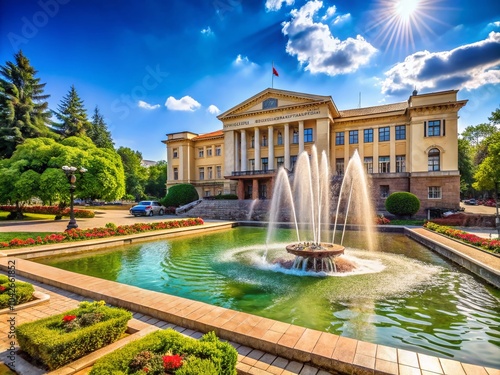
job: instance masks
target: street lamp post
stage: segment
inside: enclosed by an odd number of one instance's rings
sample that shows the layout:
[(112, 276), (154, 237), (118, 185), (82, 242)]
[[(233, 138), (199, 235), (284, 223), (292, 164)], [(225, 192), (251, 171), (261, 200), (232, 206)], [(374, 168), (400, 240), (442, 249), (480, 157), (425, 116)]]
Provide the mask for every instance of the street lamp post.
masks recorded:
[[(70, 183), (70, 220), (67, 226), (67, 230), (78, 228), (74, 213), (74, 192), (75, 188), (76, 178), (75, 172), (77, 171), (77, 168), (72, 166), (63, 166), (62, 169), (65, 173)], [(88, 171), (84, 168), (80, 166), (79, 172), (82, 174)]]
[(497, 230), (498, 238), (500, 241), (500, 225), (499, 206), (499, 193), (498, 188), (499, 182), (495, 182), (495, 200), (496, 214), (495, 223)]

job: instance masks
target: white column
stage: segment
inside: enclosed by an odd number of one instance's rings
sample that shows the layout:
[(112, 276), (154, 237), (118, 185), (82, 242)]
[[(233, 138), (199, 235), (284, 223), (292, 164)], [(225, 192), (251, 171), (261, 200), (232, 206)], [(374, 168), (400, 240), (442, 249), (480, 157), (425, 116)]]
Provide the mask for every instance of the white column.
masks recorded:
[(241, 171), (247, 171), (247, 145), (246, 140), (247, 140), (246, 136), (246, 132), (243, 128), (240, 132), (241, 144)]
[(240, 171), (240, 140), (238, 139), (239, 137), (240, 136), (238, 132), (234, 132), (235, 141), (234, 144), (234, 157), (235, 171)]
[(303, 121), (299, 121), (299, 154), (304, 151), (304, 123)]
[(254, 136), (255, 156), (255, 169), (258, 170), (262, 169), (261, 166), (260, 146), (260, 130), (257, 126), (255, 129)]
[(284, 127), (284, 167), (289, 170), (290, 168), (290, 141), (289, 124), (285, 124)]
[(268, 155), (269, 163), (268, 161), (269, 169), (273, 170), (274, 168), (274, 137), (273, 139), (274, 134), (274, 130), (273, 126), (268, 126)]

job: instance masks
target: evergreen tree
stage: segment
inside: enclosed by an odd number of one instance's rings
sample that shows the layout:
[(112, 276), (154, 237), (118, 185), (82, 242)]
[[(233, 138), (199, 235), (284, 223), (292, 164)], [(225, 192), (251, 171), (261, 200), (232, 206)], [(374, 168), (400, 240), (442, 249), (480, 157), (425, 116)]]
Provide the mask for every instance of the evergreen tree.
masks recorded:
[(0, 67), (0, 158), (10, 158), (16, 147), (26, 139), (44, 136), (50, 136), (51, 132), (49, 127), (51, 114), (48, 108), (47, 99), (50, 95), (43, 95), (45, 83), (40, 83), (40, 78), (35, 77), (37, 73), (26, 56), (20, 51), (14, 55), (14, 62), (8, 61), (5, 65)]
[(87, 132), (87, 136), (91, 139), (97, 147), (102, 148), (109, 148), (114, 149), (114, 143), (112, 139), (111, 134), (108, 130), (105, 122), (103, 117), (100, 112), (98, 107), (96, 105), (92, 119), (91, 125)]
[(61, 134), (65, 138), (72, 136), (77, 136), (86, 135), (87, 132), (91, 125), (88, 119), (86, 111), (84, 107), (83, 101), (79, 96), (73, 84), (68, 94), (62, 99), (61, 103), (58, 107), (59, 111), (54, 113), (61, 122), (52, 124), (57, 133)]

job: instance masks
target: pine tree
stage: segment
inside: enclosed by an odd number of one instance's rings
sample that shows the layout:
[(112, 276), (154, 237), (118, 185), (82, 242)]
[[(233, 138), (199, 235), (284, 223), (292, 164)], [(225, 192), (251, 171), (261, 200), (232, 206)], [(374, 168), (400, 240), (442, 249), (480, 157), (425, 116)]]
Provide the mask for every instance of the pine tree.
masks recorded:
[(54, 122), (53, 126), (56, 132), (60, 134), (64, 138), (72, 136), (77, 136), (86, 135), (87, 132), (91, 125), (88, 119), (86, 111), (84, 107), (83, 101), (79, 96), (73, 84), (69, 92), (61, 101), (61, 103), (58, 107), (58, 112), (55, 112), (56, 117), (61, 121), (60, 123)]
[(102, 148), (109, 148), (114, 149), (114, 143), (111, 136), (111, 133), (108, 131), (107, 126), (101, 113), (100, 112), (98, 107), (96, 105), (92, 118), (92, 122), (90, 127), (87, 132), (87, 136), (92, 140), (97, 147)]
[(35, 77), (38, 72), (32, 67), (27, 57), (20, 51), (14, 55), (14, 62), (8, 61), (5, 65), (0, 67), (0, 158), (10, 158), (16, 147), (27, 139), (44, 136), (50, 136), (51, 132), (49, 127), (51, 114), (48, 108), (48, 95), (43, 95), (45, 84), (40, 83), (40, 78)]

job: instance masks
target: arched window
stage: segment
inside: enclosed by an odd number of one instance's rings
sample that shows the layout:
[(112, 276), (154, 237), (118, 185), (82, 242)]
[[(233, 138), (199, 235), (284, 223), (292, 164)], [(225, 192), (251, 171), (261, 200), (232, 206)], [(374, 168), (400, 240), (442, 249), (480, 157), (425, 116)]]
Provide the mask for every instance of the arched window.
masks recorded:
[(439, 171), (440, 169), (440, 153), (439, 149), (435, 148), (433, 148), (429, 150), (428, 155), (428, 171)]

